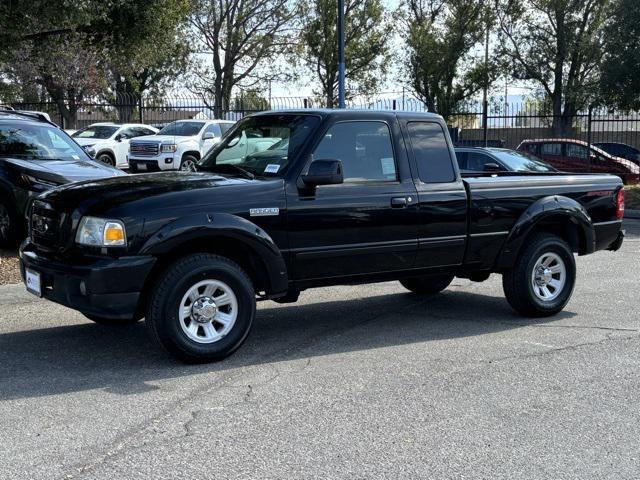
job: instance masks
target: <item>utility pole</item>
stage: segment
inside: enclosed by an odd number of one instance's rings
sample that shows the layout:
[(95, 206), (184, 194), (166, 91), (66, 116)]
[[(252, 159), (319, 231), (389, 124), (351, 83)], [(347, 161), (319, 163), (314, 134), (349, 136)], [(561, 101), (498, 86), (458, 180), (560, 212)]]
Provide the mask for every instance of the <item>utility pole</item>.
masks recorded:
[(487, 19), (485, 41), (485, 75), (483, 91), (482, 117), (483, 139), (484, 146), (487, 147), (488, 141), (488, 99), (489, 77), (488, 67), (489, 57), (489, 23)]
[(345, 47), (344, 18), (344, 0), (338, 0), (338, 23), (337, 27), (338, 31), (338, 75), (339, 73), (338, 82), (338, 92), (339, 108), (344, 109), (345, 107)]

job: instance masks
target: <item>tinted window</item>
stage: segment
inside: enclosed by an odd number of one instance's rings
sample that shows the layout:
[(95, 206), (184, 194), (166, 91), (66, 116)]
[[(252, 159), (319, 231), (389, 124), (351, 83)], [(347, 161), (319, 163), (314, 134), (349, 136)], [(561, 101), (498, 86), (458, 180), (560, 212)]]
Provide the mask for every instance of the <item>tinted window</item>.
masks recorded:
[(485, 171), (485, 165), (489, 163), (496, 164), (500, 165), (496, 160), (485, 154), (477, 152), (469, 152), (468, 156), (467, 165), (466, 169), (473, 171)]
[(588, 158), (588, 154), (587, 147), (581, 145), (569, 143), (566, 146), (566, 155), (567, 157), (583, 159), (585, 160)]
[(191, 136), (197, 135), (200, 131), (204, 125), (204, 122), (198, 122), (187, 121), (183, 122), (175, 122), (168, 125), (163, 128), (159, 133), (159, 135)]
[(457, 151), (455, 152), (458, 165), (460, 170), (464, 170), (466, 169), (468, 154), (467, 152), (459, 152)]
[(411, 122), (407, 124), (411, 145), (416, 161), (420, 178), (424, 183), (434, 183), (451, 182), (455, 180), (455, 175), (446, 138), (442, 129), (439, 124), (431, 122)]
[(315, 160), (330, 159), (340, 160), (343, 165), (343, 173), (345, 182), (364, 181), (392, 181), (397, 179), (396, 169), (389, 127), (384, 122), (355, 122), (341, 122), (334, 125), (328, 130), (313, 154)]
[(109, 138), (118, 130), (119, 126), (113, 126), (97, 125), (95, 126), (90, 126), (84, 129), (79, 130), (73, 133), (72, 137), (79, 138), (84, 138), (107, 139)]
[(552, 155), (561, 156), (561, 144), (557, 143), (545, 143), (541, 145), (541, 154), (546, 155)]

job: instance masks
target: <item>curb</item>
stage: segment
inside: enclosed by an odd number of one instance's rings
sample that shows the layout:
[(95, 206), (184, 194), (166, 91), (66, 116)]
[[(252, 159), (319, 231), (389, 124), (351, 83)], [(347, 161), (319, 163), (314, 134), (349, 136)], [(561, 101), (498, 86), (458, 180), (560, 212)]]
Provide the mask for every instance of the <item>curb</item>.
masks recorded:
[(626, 209), (624, 213), (624, 218), (633, 219), (640, 219), (640, 210), (634, 210)]

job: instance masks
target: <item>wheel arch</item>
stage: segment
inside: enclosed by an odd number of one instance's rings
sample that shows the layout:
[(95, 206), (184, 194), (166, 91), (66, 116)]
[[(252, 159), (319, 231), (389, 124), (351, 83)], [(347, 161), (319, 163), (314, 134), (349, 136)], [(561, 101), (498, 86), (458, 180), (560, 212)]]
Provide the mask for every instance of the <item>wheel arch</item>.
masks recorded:
[(569, 197), (554, 195), (540, 199), (530, 206), (519, 218), (514, 225), (497, 259), (496, 270), (503, 270), (512, 267), (528, 239), (540, 232), (547, 232), (559, 236), (568, 243), (572, 250), (580, 255), (592, 253), (595, 249), (595, 231), (590, 217), (583, 206)]
[(110, 148), (106, 147), (101, 149), (96, 153), (95, 157), (97, 160), (100, 155), (106, 154), (111, 157), (111, 159), (115, 162), (113, 163), (117, 163), (115, 152), (113, 152)]
[(190, 155), (194, 157), (198, 160), (202, 159), (201, 158), (201, 155), (199, 151), (190, 149), (189, 149), (182, 153), (181, 158), (180, 156), (181, 161), (183, 160), (185, 156)]
[(288, 290), (288, 276), (285, 262), (279, 249), (266, 232), (248, 220), (228, 214), (198, 214), (180, 218), (165, 227), (146, 241), (139, 254), (156, 256), (157, 260), (144, 286), (140, 302), (139, 309), (143, 309), (154, 282), (168, 265), (187, 255), (195, 253), (212, 253), (226, 257), (238, 264), (252, 280), (256, 293), (263, 292), (268, 297), (277, 297), (283, 295)]

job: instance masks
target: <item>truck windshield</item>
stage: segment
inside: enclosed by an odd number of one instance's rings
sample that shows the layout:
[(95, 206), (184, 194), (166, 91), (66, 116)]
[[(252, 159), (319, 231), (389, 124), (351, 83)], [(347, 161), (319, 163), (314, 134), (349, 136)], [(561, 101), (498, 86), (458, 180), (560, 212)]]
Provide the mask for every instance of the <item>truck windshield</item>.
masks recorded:
[(223, 172), (243, 172), (250, 176), (282, 176), (291, 158), (295, 156), (310, 134), (319, 125), (319, 117), (311, 115), (289, 115), (291, 114), (251, 117), (240, 121), (235, 129), (228, 134), (220, 143), (212, 148), (199, 164), (198, 169), (203, 170)]
[(29, 160), (87, 160), (88, 157), (84, 150), (59, 129), (48, 125), (21, 123), (17, 124), (0, 124), (0, 157), (6, 157)]
[(205, 124), (204, 122), (174, 122), (162, 128), (158, 133), (158, 135), (190, 136), (194, 136), (198, 134)]
[(96, 125), (87, 127), (72, 134), (72, 137), (77, 138), (85, 138), (104, 139), (109, 139), (120, 127), (116, 126)]

